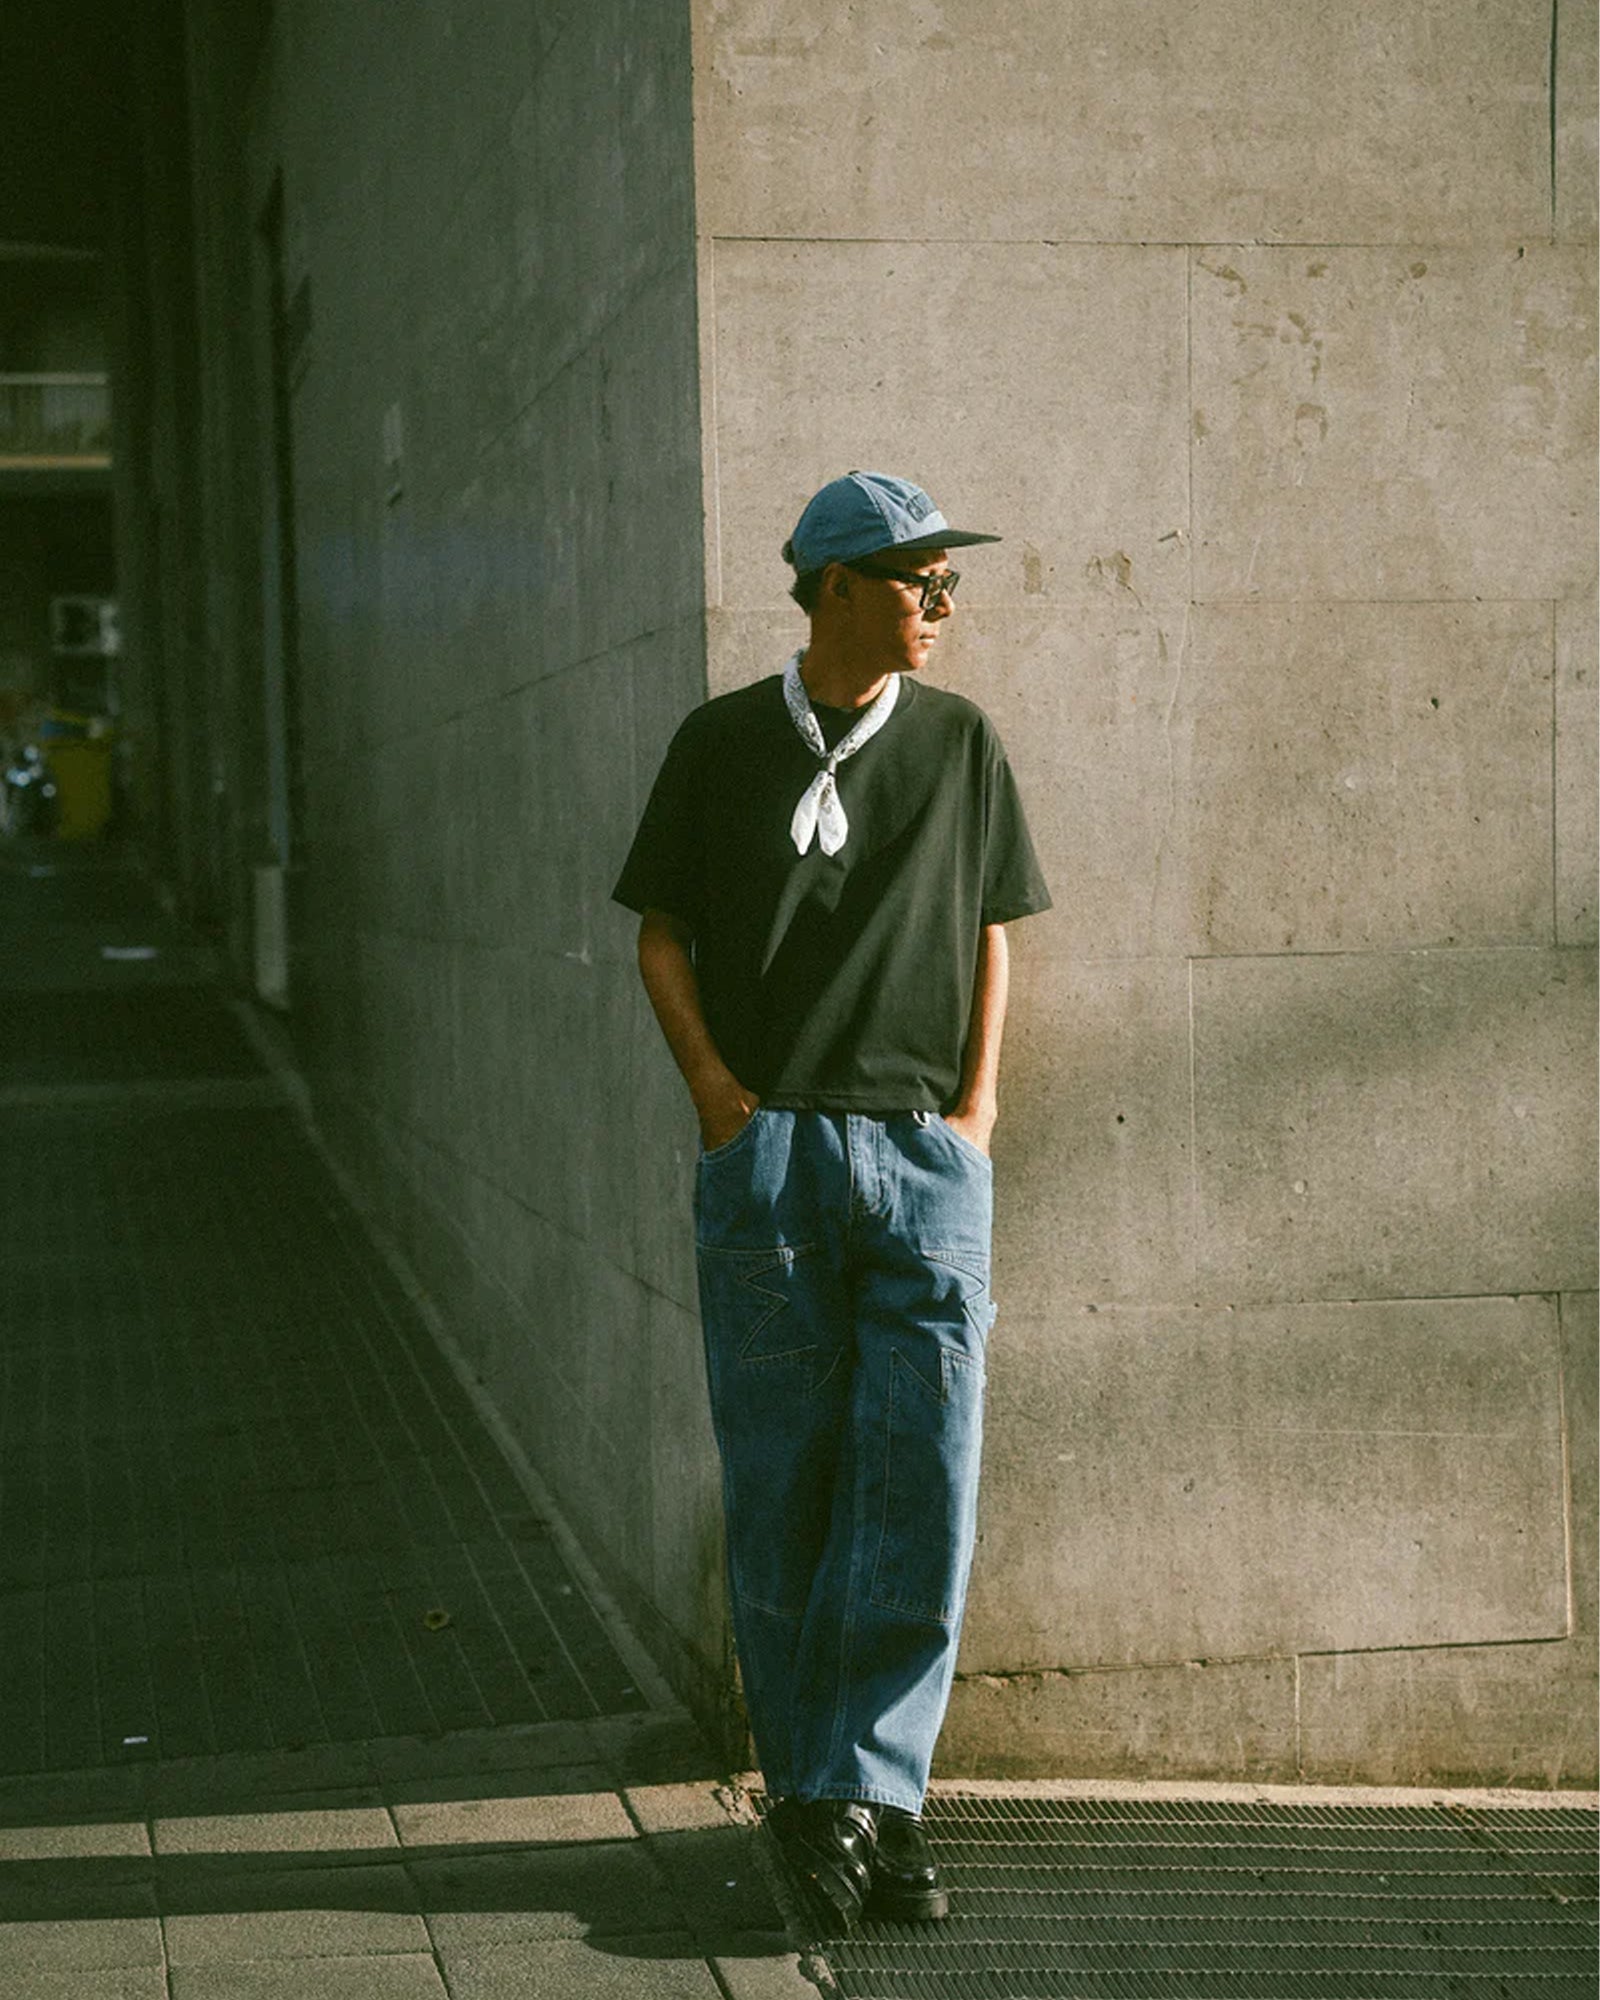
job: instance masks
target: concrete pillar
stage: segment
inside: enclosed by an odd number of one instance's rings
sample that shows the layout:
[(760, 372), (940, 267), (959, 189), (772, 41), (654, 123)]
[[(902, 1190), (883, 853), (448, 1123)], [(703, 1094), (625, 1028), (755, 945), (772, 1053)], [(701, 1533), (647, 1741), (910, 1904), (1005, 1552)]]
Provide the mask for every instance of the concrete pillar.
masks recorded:
[(777, 550), (807, 492), (852, 464), (905, 470), (1006, 543), (975, 554), (938, 672), (990, 711), (1012, 749), (1059, 907), (1020, 931), (1000, 1129), (997, 1297), (982, 1538), (945, 1769), (1231, 1776), (1592, 1778), (1593, 1614), (1582, 1586), (1594, 1441), (1579, 1353), (1593, 1298), (1594, 6), (1525, 6), (1133, 9), (1093, 0), (855, 7), (724, 0), (694, 6), (711, 686), (771, 672), (796, 634)]

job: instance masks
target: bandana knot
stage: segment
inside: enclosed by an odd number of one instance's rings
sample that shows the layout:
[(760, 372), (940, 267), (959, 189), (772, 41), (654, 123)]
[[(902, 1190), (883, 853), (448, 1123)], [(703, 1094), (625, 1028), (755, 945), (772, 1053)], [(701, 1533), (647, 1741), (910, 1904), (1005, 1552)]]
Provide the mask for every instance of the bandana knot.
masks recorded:
[(866, 744), (889, 720), (899, 695), (900, 675), (891, 674), (883, 690), (830, 752), (801, 676), (799, 652), (786, 665), (783, 676), (783, 694), (796, 730), (824, 766), (796, 804), (789, 829), (798, 853), (804, 856), (815, 837), (823, 854), (831, 857), (844, 846), (850, 829), (835, 777), (838, 766)]

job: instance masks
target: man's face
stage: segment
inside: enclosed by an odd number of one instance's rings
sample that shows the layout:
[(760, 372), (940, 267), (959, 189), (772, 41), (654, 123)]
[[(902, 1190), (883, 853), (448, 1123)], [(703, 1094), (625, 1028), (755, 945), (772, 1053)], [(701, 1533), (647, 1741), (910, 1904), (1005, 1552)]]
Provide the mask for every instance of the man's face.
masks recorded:
[(937, 593), (924, 609), (919, 586), (901, 578), (935, 576), (950, 571), (947, 551), (935, 550), (898, 555), (892, 549), (864, 559), (849, 571), (852, 626), (861, 646), (890, 671), (917, 671), (926, 663), (944, 622), (952, 615), (953, 599), (948, 593)]

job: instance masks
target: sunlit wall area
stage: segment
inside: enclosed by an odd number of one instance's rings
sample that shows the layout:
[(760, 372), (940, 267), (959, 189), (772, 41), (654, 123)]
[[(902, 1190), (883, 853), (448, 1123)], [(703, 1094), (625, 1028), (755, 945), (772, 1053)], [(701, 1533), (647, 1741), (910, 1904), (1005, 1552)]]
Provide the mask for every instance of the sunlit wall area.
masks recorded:
[(912, 470), (950, 513), (1006, 538), (972, 555), (938, 674), (988, 708), (1012, 749), (1058, 907), (1020, 927), (997, 1147), (999, 1231), (982, 1531), (947, 1770), (1573, 1781), (1594, 1770), (1594, 6), (1125, 6), (1104, 1), (788, 6), (696, 4), (697, 107), (713, 687), (771, 672), (796, 633), (777, 550), (805, 494), (851, 464)]

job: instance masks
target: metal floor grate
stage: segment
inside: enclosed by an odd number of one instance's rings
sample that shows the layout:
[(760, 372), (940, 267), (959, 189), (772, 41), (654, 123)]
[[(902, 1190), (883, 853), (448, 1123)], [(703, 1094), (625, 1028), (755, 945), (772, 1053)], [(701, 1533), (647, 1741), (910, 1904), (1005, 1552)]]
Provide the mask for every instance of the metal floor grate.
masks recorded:
[[(630, 1672), (444, 1360), (286, 1111), (64, 1112), (0, 1110), (0, 1140), (30, 1171), (0, 1212), (7, 1309), (0, 1327), (0, 1613), (0, 1772), (59, 1769), (142, 1756), (200, 1755), (625, 1711), (645, 1704)], [(438, 1608), (451, 1619), (435, 1632), (422, 1621)]]
[(1562, 1808), (1468, 1809), (1446, 1803), (1400, 1807), (1191, 1800), (932, 1797), (925, 1822), (953, 1892), (952, 1918), (940, 1927), (866, 1923), (852, 1939), (829, 1941), (825, 1954), (843, 2000), (1303, 2000), (1592, 2000), (1596, 1989), (1596, 1814)]
[(182, 952), (188, 935), (150, 915), (132, 878), (78, 867), (39, 880), (0, 866), (0, 1153), (7, 1163), (0, 1249), (0, 1775), (265, 1751), (637, 1711), (647, 1704), (610, 1635), (420, 1318), (273, 1088), (215, 987), (201, 983), (137, 989), (6, 987), (19, 958), (70, 972), (83, 939), (157, 937)]

